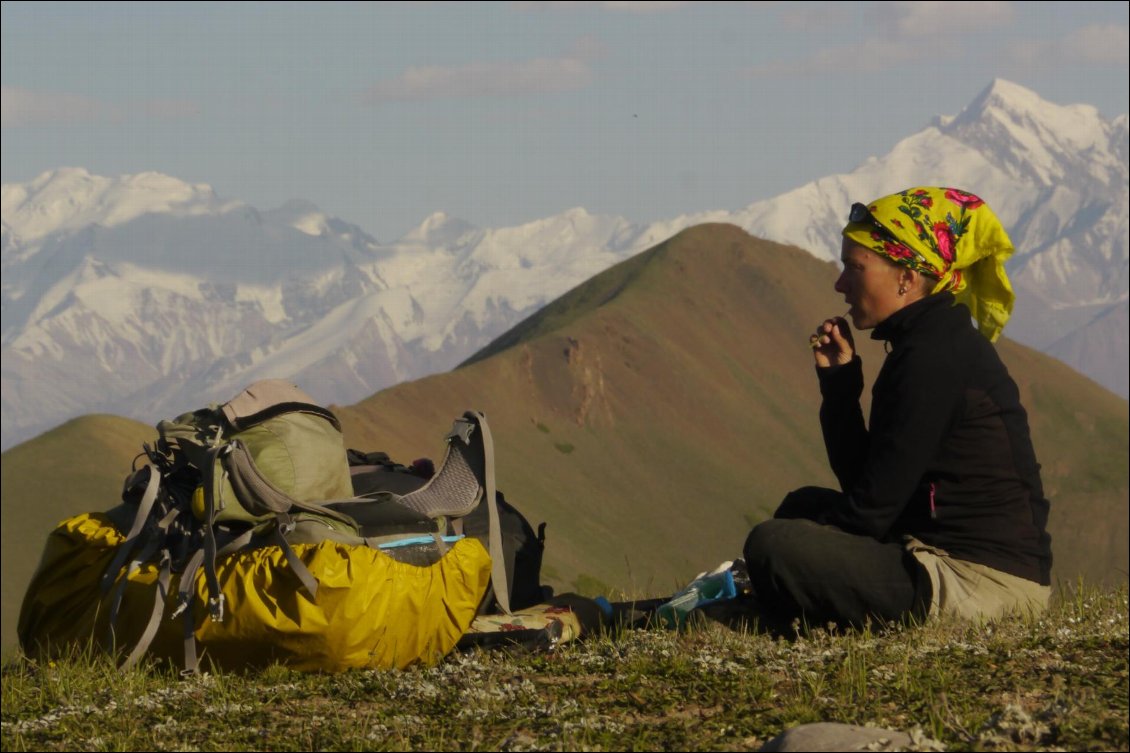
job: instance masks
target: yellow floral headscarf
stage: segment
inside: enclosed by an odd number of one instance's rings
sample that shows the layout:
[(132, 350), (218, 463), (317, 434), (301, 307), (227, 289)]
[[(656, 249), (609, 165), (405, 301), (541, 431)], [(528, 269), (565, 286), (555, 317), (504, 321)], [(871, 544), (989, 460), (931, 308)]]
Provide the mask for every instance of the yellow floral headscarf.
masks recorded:
[(992, 210), (977, 196), (957, 189), (941, 187), (915, 187), (876, 200), (865, 206), (853, 206), (851, 221), (843, 230), (843, 236), (900, 264), (939, 279), (932, 292), (951, 291), (959, 302), (968, 306), (983, 335), (995, 342), (1007, 322), (1016, 298), (1003, 266), (1014, 250), (1008, 235)]

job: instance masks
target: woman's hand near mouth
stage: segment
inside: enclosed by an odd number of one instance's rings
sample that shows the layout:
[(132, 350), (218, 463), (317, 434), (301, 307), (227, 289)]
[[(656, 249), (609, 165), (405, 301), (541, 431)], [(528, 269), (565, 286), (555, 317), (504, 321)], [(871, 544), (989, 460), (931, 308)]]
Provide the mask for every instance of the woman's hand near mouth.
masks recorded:
[(842, 316), (827, 319), (818, 326), (816, 330), (810, 338), (810, 344), (813, 349), (816, 365), (822, 368), (845, 365), (851, 361), (854, 356), (854, 340), (847, 320)]

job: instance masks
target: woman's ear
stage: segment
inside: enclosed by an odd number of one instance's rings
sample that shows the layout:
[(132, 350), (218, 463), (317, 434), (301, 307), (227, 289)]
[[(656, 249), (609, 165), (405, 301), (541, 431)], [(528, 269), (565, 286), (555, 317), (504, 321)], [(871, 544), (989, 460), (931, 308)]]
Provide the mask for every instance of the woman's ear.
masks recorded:
[(924, 297), (930, 293), (932, 286), (927, 283), (927, 276), (916, 270), (904, 267), (899, 270), (898, 281), (900, 297), (910, 295), (912, 299)]
[(906, 295), (917, 288), (917, 274), (914, 270), (899, 266), (897, 277), (898, 287), (898, 293), (900, 297)]

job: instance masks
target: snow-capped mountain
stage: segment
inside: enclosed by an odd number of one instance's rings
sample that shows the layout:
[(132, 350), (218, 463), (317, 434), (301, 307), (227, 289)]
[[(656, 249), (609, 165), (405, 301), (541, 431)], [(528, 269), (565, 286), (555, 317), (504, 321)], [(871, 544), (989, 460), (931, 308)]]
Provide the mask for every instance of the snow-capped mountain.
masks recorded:
[(149, 421), (234, 394), (246, 383), (265, 376), (291, 377), (322, 402), (350, 403), (400, 381), (448, 369), (557, 295), (652, 242), (627, 220), (591, 216), (581, 208), (515, 228), (481, 229), (437, 213), (400, 241), (382, 246), (357, 227), (325, 215), (308, 202), (293, 201), (274, 211), (260, 211), (241, 202), (221, 202), (207, 186), (192, 186), (164, 175), (146, 174), (109, 179), (70, 167), (45, 174), (27, 184), (2, 187), (3, 433), (6, 447), (82, 412), (112, 412)]
[(1007, 266), (1018, 298), (1006, 335), (1060, 358), (1118, 394), (1128, 397), (1128, 340), (1126, 327), (1130, 281), (1128, 213), (1130, 189), (1128, 118), (1125, 114), (1107, 121), (1090, 105), (1058, 106), (1015, 84), (997, 79), (956, 117), (939, 117), (930, 126), (900, 142), (886, 156), (870, 158), (849, 174), (826, 177), (732, 214), (714, 212), (672, 220), (669, 227), (708, 220), (733, 222), (754, 234), (803, 247), (824, 258), (837, 259), (846, 207), (916, 185), (944, 185), (967, 189), (983, 197), (1001, 218), (1017, 250)]
[(757, 235), (805, 247), (821, 258), (836, 259), (846, 206), (914, 185), (941, 183), (983, 195), (1009, 229), (1018, 251), (1009, 266), (1020, 300), (1006, 334), (1053, 353), (1122, 395), (1127, 395), (1128, 206), (1127, 117), (1106, 121), (1091, 106), (1057, 106), (1018, 86), (997, 80), (958, 116), (942, 118), (846, 175), (830, 176), (736, 212), (707, 212), (644, 225), (579, 209), (512, 228), (483, 229), (437, 212), (399, 242), (380, 244), (357, 226), (326, 215), (309, 202), (293, 201), (270, 212), (218, 198), (210, 188), (154, 173), (108, 178), (70, 167), (2, 188), (3, 444), (5, 448), (79, 413), (107, 411), (150, 421), (232, 395), (260, 376), (290, 377), (322, 402), (350, 403), (401, 380), (449, 369), (541, 306), (605, 268), (700, 221), (732, 222)]

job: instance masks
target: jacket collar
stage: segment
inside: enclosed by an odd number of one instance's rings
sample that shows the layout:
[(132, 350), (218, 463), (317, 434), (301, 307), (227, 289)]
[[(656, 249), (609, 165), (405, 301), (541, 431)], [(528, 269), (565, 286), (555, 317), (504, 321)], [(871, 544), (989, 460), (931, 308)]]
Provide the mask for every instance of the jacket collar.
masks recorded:
[(952, 292), (943, 292), (930, 295), (906, 306), (893, 314), (876, 326), (871, 335), (872, 339), (892, 342), (897, 345), (915, 326), (923, 318), (940, 309), (948, 309), (952, 307), (955, 301)]

